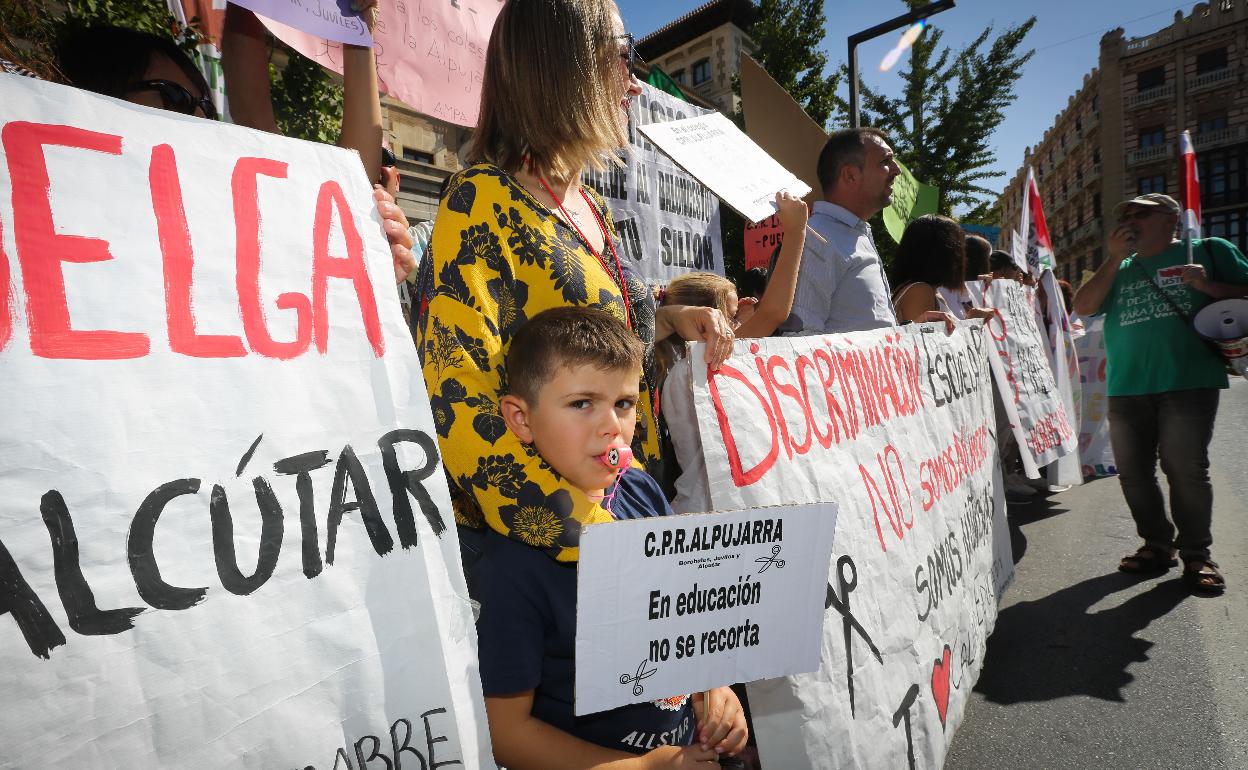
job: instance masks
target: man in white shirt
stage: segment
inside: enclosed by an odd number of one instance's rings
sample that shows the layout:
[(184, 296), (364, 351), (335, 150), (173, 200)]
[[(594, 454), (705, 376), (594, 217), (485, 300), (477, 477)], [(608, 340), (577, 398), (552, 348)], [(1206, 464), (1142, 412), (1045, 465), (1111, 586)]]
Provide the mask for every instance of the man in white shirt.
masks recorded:
[[(884, 133), (876, 128), (854, 128), (832, 133), (819, 156), (817, 171), (824, 199), (815, 203), (808, 223), (827, 243), (811, 238), (806, 239), (792, 313), (780, 328), (781, 333), (806, 335), (849, 332), (898, 325), (891, 300), (891, 289), (875, 245), (869, 219), (891, 203), (893, 180), (901, 173)], [(953, 322), (948, 313), (929, 313), (918, 320)]]

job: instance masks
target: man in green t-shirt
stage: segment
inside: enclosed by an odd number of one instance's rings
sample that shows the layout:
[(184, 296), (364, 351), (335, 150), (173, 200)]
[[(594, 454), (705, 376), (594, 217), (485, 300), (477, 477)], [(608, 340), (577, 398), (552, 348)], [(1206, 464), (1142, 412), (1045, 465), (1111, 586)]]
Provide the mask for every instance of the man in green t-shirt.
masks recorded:
[[(1123, 492), (1144, 545), (1120, 562), (1119, 569), (1129, 572), (1163, 572), (1175, 563), (1176, 548), (1184, 564), (1183, 579), (1195, 591), (1222, 592), (1226, 582), (1210, 558), (1212, 499), (1208, 454), (1221, 389), (1229, 387), (1224, 360), (1199, 338), (1189, 321), (1203, 306), (1217, 299), (1248, 296), (1248, 261), (1234, 245), (1216, 237), (1193, 242), (1193, 264), (1188, 265), (1186, 245), (1175, 238), (1181, 211), (1175, 199), (1161, 194), (1146, 194), (1119, 204), (1113, 211), (1119, 223), (1109, 238), (1109, 257), (1074, 296), (1074, 312), (1087, 316), (1104, 313), (1111, 442)], [(1171, 522), (1167, 517), (1155, 470), (1158, 457), (1170, 485)]]

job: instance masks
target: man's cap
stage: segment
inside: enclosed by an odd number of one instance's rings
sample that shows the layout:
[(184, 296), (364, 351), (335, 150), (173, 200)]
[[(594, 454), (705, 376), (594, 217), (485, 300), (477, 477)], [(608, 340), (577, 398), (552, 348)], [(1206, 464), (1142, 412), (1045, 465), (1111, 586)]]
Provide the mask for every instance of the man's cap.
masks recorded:
[(990, 253), (989, 262), (991, 270), (1000, 270), (1009, 267), (1018, 267), (1011, 254), (1000, 250), (995, 250)]
[(1119, 220), (1128, 208), (1134, 206), (1139, 206), (1152, 208), (1161, 207), (1167, 210), (1176, 217), (1181, 217), (1182, 210), (1178, 202), (1173, 198), (1167, 195), (1158, 193), (1141, 194), (1135, 198), (1121, 202), (1114, 207), (1113, 216), (1115, 220)]

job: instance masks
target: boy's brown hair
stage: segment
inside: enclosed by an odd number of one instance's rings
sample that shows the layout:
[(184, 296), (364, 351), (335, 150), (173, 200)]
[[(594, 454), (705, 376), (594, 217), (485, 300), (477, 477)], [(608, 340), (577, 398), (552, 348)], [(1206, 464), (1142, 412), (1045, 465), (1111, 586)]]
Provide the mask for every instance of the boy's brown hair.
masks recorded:
[(640, 378), (643, 352), (642, 343), (618, 318), (600, 309), (589, 307), (561, 307), (546, 310), (536, 315), (524, 324), (513, 339), (505, 358), (507, 391), (532, 405), (537, 403), (538, 392), (561, 367), (573, 367), (588, 364), (605, 371), (627, 369), (636, 370)]

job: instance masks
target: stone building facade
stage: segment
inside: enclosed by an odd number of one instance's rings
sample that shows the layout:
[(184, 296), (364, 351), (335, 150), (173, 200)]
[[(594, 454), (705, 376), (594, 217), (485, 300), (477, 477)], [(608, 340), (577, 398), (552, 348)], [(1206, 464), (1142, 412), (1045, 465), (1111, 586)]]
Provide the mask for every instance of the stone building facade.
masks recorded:
[(688, 92), (704, 99), (724, 114), (732, 114), (740, 106), (740, 97), (732, 92), (733, 77), (738, 74), (741, 53), (754, 53), (756, 45), (747, 32), (753, 21), (756, 8), (750, 0), (715, 0), (701, 6), (637, 41), (636, 46), (642, 58), (659, 66)]
[(1190, 13), (1176, 12), (1173, 24), (1147, 36), (1127, 40), (1121, 28), (1109, 32), (1101, 39), (1099, 62), (1036, 145), (1024, 151), (1024, 162), (999, 199), (1004, 228), (999, 246), (1008, 248), (1011, 229), (1017, 227), (1028, 165), (1034, 168), (1057, 258), (1056, 274), (1077, 283), (1084, 270), (1093, 270), (1103, 262), (1114, 204), (1142, 193), (1162, 192), (1179, 199), (1179, 136), (1184, 129), (1191, 131), (1198, 158), (1204, 235), (1226, 238), (1248, 251), (1248, 0), (1214, 0), (1196, 5)]

